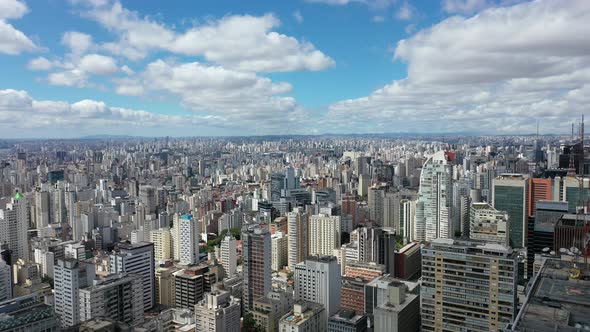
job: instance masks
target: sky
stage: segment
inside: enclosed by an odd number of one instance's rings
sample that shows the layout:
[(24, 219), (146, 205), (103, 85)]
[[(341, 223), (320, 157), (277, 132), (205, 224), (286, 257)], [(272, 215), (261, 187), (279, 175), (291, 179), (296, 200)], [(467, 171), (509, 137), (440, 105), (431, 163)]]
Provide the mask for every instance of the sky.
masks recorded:
[(73, 138), (91, 135), (173, 136), (208, 136), (376, 133), (438, 133), (533, 134), (538, 120), (541, 133), (568, 133), (572, 123), (588, 110), (590, 91), (590, 0), (547, 0), (527, 1), (505, 0), (179, 0), (156, 1), (88, 0), (0, 0), (0, 138)]

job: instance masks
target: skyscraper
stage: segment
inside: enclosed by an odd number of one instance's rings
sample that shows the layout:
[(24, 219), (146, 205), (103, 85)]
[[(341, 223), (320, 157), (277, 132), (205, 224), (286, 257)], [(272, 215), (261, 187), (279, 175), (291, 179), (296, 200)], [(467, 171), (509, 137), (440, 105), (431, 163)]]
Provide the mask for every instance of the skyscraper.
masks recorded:
[(4, 243), (8, 244), (8, 248), (12, 253), (12, 257), (15, 262), (19, 259), (27, 261), (30, 259), (29, 254), (30, 250), (27, 235), (27, 231), (29, 227), (29, 216), (26, 197), (19, 192), (17, 192), (11, 200), (11, 203), (8, 203), (5, 210), (0, 209), (0, 243)]
[(80, 317), (79, 298), (78, 299), (79, 290), (92, 285), (92, 283), (95, 278), (95, 265), (81, 261), (70, 259), (59, 259), (54, 266), (54, 308), (60, 319), (62, 328), (73, 326), (77, 324), (81, 321)]
[(507, 211), (509, 218), (509, 242), (511, 247), (516, 248), (521, 248), (526, 246), (527, 236), (527, 226), (528, 222), (527, 213), (527, 196), (528, 192), (527, 188), (528, 180), (528, 176), (520, 174), (502, 174), (493, 180), (492, 198), (492, 204), (494, 208), (500, 211)]
[(154, 258), (154, 243), (141, 242), (134, 244), (119, 243), (119, 252), (111, 254), (109, 260), (110, 268), (110, 272), (114, 274), (131, 273), (141, 276), (144, 309), (147, 311), (153, 307), (155, 302), (155, 281)]
[(340, 305), (341, 281), (340, 266), (337, 262), (336, 258), (332, 256), (326, 256), (322, 257), (309, 257), (305, 261), (300, 263), (295, 266), (295, 301), (302, 300), (322, 304), (326, 310), (328, 316), (335, 314), (339, 309)]
[(273, 271), (278, 271), (282, 269), (287, 265), (288, 249), (288, 240), (289, 236), (279, 231), (271, 236), (271, 243), (272, 251), (271, 256), (272, 262), (271, 267)]
[(517, 305), (518, 255), (512, 248), (503, 245), (445, 239), (434, 240), (422, 250), (422, 270), (421, 303), (422, 331), (460, 330), (467, 328), (471, 331), (500, 331), (515, 317)]
[(324, 214), (312, 215), (309, 222), (309, 256), (315, 255), (326, 256), (333, 255), (333, 250), (340, 248), (340, 216), (331, 216)]
[(288, 265), (292, 268), (298, 263), (307, 258), (308, 252), (308, 224), (309, 222), (307, 213), (301, 208), (294, 208), (293, 211), (287, 214), (288, 226)]
[(243, 300), (244, 309), (247, 313), (252, 310), (254, 301), (265, 296), (271, 290), (271, 237), (269, 232), (265, 229), (255, 225), (242, 229), (243, 275)]
[(186, 265), (198, 263), (199, 259), (200, 224), (198, 220), (195, 220), (191, 214), (181, 215), (175, 214), (172, 232), (173, 249), (174, 259), (179, 260), (180, 264)]
[(448, 238), (453, 236), (452, 231), (451, 219), (452, 209), (452, 167), (451, 163), (455, 157), (453, 153), (440, 150), (426, 160), (423, 166), (420, 178), (420, 184), (415, 223), (417, 241), (430, 241), (436, 238)]
[(236, 273), (237, 258), (236, 245), (236, 240), (231, 234), (227, 234), (224, 238), (221, 243), (220, 254), (220, 259), (225, 275), (229, 277), (234, 276)]

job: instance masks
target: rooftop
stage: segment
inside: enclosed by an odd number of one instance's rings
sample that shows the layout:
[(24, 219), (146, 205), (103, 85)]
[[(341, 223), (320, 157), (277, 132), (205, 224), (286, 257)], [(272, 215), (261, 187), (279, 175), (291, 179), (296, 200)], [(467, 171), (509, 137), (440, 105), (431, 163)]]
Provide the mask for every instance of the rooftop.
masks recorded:
[[(534, 280), (530, 291), (514, 323), (506, 329), (506, 331), (563, 332), (570, 332), (579, 331), (587, 326), (590, 330), (590, 275), (586, 274), (575, 267), (574, 263), (553, 259), (546, 259), (537, 276)], [(575, 328), (578, 323), (582, 329)], [(577, 279), (571, 277), (576, 275)]]

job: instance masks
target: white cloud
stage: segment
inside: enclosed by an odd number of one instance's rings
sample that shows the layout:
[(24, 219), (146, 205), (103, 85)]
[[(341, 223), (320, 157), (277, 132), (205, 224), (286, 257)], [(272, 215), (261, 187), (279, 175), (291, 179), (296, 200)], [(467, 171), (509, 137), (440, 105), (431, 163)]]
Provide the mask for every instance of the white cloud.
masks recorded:
[(387, 8), (393, 4), (398, 0), (306, 0), (306, 2), (313, 3), (320, 3), (330, 5), (347, 5), (353, 3), (357, 3), (366, 5), (373, 8)]
[(85, 53), (92, 45), (92, 37), (87, 34), (75, 31), (68, 31), (63, 34), (62, 39), (62, 44), (69, 48), (73, 55), (81, 55)]
[(0, 19), (15, 19), (20, 18), (25, 15), (28, 11), (26, 4), (20, 1), (16, 0), (2, 0), (0, 3)]
[(471, 14), (479, 11), (489, 6), (488, 0), (442, 0), (442, 8), (445, 12), (450, 13)]
[(55, 65), (53, 62), (44, 57), (39, 57), (30, 61), (27, 67), (31, 70), (40, 71), (46, 71), (52, 69)]
[(29, 52), (38, 50), (39, 48), (33, 41), (22, 32), (14, 28), (12, 25), (0, 20), (0, 53), (4, 53), (12, 55), (16, 55), (25, 52)]
[(407, 1), (405, 1), (398, 9), (395, 13), (395, 17), (400, 20), (409, 20), (413, 17), (414, 13), (414, 9), (411, 7)]
[(210, 21), (184, 32), (178, 33), (163, 24), (124, 8), (117, 2), (93, 6), (84, 10), (82, 14), (95, 20), (119, 36), (117, 41), (105, 43), (101, 47), (114, 54), (124, 56), (132, 60), (142, 59), (152, 50), (164, 50), (183, 55), (202, 56), (209, 61), (214, 62), (228, 68), (249, 71), (268, 72), (306, 70), (321, 70), (335, 65), (333, 59), (316, 49), (313, 44), (273, 31), (280, 26), (280, 20), (271, 14), (259, 16), (241, 15), (226, 16), (220, 19)]
[(87, 77), (86, 73), (78, 69), (71, 69), (73, 70), (68, 70), (60, 72), (52, 73), (48, 74), (48, 82), (52, 85), (64, 86), (75, 87), (81, 87), (86, 86), (87, 82)]
[(301, 14), (300, 10), (297, 10), (293, 12), (293, 17), (297, 23), (303, 23), (304, 19), (303, 15)]
[(513, 132), (533, 129), (536, 117), (552, 122), (553, 131), (564, 130), (564, 121), (585, 112), (586, 106), (579, 98), (590, 84), (590, 24), (590, 6), (583, 0), (573, 1), (544, 0), (507, 7), (488, 9), (471, 18), (451, 17), (398, 43), (394, 58), (408, 64), (408, 78), (391, 83), (365, 97), (341, 101), (332, 105), (324, 124), (345, 129), (351, 121), (358, 121), (359, 131), (376, 129), (376, 123), (389, 123), (382, 131), (457, 131), (474, 130), (486, 132)]
[(79, 68), (83, 71), (87, 73), (101, 75), (106, 75), (116, 73), (119, 69), (114, 59), (110, 57), (97, 54), (90, 54), (84, 56), (80, 61)]

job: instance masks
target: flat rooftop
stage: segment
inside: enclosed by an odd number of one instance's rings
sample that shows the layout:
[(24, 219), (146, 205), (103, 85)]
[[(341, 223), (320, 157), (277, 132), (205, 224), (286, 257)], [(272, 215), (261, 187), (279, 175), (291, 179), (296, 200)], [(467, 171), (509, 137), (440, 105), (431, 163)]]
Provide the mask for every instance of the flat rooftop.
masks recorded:
[[(578, 331), (576, 324), (582, 325), (582, 331), (586, 325), (590, 330), (590, 276), (587, 269), (576, 270), (573, 263), (554, 259), (547, 259), (539, 272), (525, 301), (513, 325), (505, 331), (564, 332), (571, 332)], [(575, 279), (571, 276), (579, 273), (579, 278)]]

